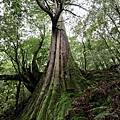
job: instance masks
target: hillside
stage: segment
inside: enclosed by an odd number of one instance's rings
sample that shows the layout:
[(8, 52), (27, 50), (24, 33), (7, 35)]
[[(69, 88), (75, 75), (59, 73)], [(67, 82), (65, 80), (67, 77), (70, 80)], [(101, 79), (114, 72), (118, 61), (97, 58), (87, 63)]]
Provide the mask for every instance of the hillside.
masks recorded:
[[(72, 101), (72, 106), (71, 110), (66, 111), (65, 114), (65, 120), (119, 120), (120, 116), (120, 65), (114, 65), (110, 67), (110, 68), (102, 70), (93, 70), (85, 72), (83, 72), (83, 75), (86, 79), (85, 83), (84, 81), (84, 86), (82, 92), (72, 93), (67, 93), (71, 95), (71, 100), (65, 101), (63, 99), (63, 102), (69, 103), (67, 102)], [(21, 113), (22, 110), (26, 104), (28, 100), (27, 100), (20, 103), (19, 104), (17, 110), (18, 108), (18, 112), (17, 113), (14, 111), (13, 113), (13, 109), (15, 110), (15, 107), (13, 107), (3, 113), (5, 114), (0, 117), (0, 120), (11, 120), (16, 119), (16, 116)]]

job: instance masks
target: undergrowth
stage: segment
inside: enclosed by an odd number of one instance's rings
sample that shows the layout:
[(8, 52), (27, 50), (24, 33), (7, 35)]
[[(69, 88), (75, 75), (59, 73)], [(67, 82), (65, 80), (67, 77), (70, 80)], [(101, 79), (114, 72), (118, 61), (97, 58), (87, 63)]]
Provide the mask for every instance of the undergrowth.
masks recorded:
[[(120, 67), (119, 69), (120, 66), (112, 66), (108, 69), (100, 70), (96, 70), (86, 71), (88, 72), (84, 74), (84, 77), (86, 78), (86, 82), (85, 80), (84, 84), (85, 85), (82, 90), (82, 94), (78, 92), (78, 93), (72, 92), (74, 93), (63, 92), (60, 97), (56, 105), (53, 116), (54, 116), (54, 120), (119, 120), (120, 116)], [(10, 117), (5, 114), (3, 115), (5, 116), (0, 117), (0, 120), (8, 120), (7, 118)], [(14, 119), (9, 119), (9, 120), (13, 120)], [(10, 110), (7, 112), (10, 114), (9, 112)], [(27, 103), (23, 104), (24, 105)]]
[[(120, 71), (119, 66), (113, 66), (108, 69), (102, 70), (95, 71), (97, 70), (92, 71), (88, 71), (86, 75), (85, 76), (89, 81), (86, 89), (83, 90), (83, 95), (78, 98), (74, 99), (72, 102), (73, 107), (76, 114), (76, 118), (77, 118), (80, 120), (119, 120), (120, 116), (120, 74), (119, 76)], [(81, 118), (82, 117), (84, 118)]]

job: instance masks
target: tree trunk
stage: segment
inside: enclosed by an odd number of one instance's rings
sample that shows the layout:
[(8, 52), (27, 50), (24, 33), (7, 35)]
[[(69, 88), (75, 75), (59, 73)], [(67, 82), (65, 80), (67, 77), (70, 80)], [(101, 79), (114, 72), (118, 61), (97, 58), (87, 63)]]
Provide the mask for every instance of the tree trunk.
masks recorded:
[(70, 117), (68, 113), (71, 108), (71, 102), (72, 102), (70, 98), (71, 97), (71, 93), (74, 93), (81, 89), (78, 87), (80, 87), (81, 80), (85, 80), (84, 79), (80, 73), (80, 72), (72, 57), (69, 45), (68, 40), (65, 29), (62, 17), (60, 15), (58, 22), (57, 21), (57, 26), (53, 29), (52, 30), (52, 34), (50, 51), (49, 58), (46, 71), (45, 70), (45, 75), (43, 80), (40, 80), (32, 96), (27, 105), (22, 113), (17, 119), (18, 120), (62, 120), (66, 119), (66, 120)]

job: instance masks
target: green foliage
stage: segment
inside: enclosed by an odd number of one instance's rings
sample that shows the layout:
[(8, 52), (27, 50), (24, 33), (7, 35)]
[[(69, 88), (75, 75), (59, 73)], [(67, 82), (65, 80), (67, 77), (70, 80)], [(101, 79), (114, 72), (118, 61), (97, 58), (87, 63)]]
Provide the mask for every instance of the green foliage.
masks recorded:
[(15, 100), (16, 88), (16, 82), (7, 81), (3, 82), (5, 81), (1, 81), (0, 84), (0, 94), (1, 92), (0, 97), (0, 112), (1, 110), (0, 115), (4, 114), (3, 113), (3, 112), (12, 106), (16, 105), (15, 104)]
[(108, 112), (110, 111), (105, 112), (107, 111), (104, 111), (102, 112), (95, 117), (94, 119), (97, 120), (101, 120), (105, 119), (106, 116), (109, 116), (115, 118), (119, 118), (117, 114), (113, 113)]
[[(38, 48), (41, 41), (44, 37), (44, 41), (42, 46), (36, 57), (36, 61), (39, 71), (43, 71), (46, 65), (49, 51), (50, 41), (50, 35), (49, 28), (50, 20), (48, 16), (40, 10), (35, 1), (21, 0), (4, 0), (4, 8), (3, 10), (4, 14), (0, 16), (0, 70), (0, 74), (9, 74), (18, 73), (18, 71), (23, 72), (22, 67), (28, 68), (32, 63), (33, 57), (35, 53)], [(120, 64), (120, 44), (119, 15), (119, 1), (101, 0), (87, 0), (88, 8), (88, 13), (85, 17), (81, 19), (77, 19), (75, 25), (72, 22), (73, 32), (74, 30), (73, 36), (69, 38), (72, 53), (75, 60), (81, 69), (87, 70), (91, 70), (95, 69), (95, 71), (101, 69), (105, 69), (114, 64)], [(109, 116), (116, 118), (119, 116), (109, 109), (112, 107), (117, 110), (116, 106), (117, 102), (114, 97), (119, 94), (119, 84), (115, 81), (112, 86), (112, 81), (118, 77), (116, 73), (120, 71), (120, 70), (112, 73), (112, 71), (105, 74), (103, 73), (94, 74), (93, 72), (91, 76), (88, 75), (91, 73), (85, 73), (85, 77), (87, 77), (85, 82), (89, 89), (83, 90), (83, 97), (80, 104), (82, 106), (79, 110), (79, 114), (75, 113), (77, 110), (75, 109), (73, 110), (71, 94), (67, 93), (62, 93), (57, 104), (56, 108), (54, 112), (55, 119), (59, 119), (63, 120), (65, 114), (68, 113), (70, 114), (72, 120), (87, 120), (87, 114), (89, 118), (91, 117), (88, 113), (94, 114), (94, 120), (102, 120)], [(11, 106), (15, 105), (16, 99), (17, 83), (14, 81), (0, 81), (0, 115)], [(22, 84), (19, 101), (22, 101), (25, 95), (26, 97), (30, 94), (28, 92)], [(104, 81), (100, 87), (99, 85), (104, 76)], [(98, 93), (101, 93), (101, 90), (103, 90), (98, 99)], [(70, 1), (65, 1), (69, 4)], [(110, 91), (105, 91), (105, 88)], [(105, 97), (104, 93), (108, 94)], [(91, 108), (93, 104), (95, 107)], [(86, 113), (85, 109), (88, 109)], [(79, 105), (78, 102), (75, 104)], [(91, 106), (87, 103), (92, 104)], [(71, 12), (73, 9), (71, 7)], [(88, 97), (86, 96), (90, 93)], [(74, 2), (74, 0), (70, 2)], [(110, 94), (114, 94), (114, 96)], [(93, 80), (98, 79), (95, 81)], [(101, 77), (98, 76), (101, 75)]]
[(54, 111), (54, 119), (60, 120), (64, 120), (65, 119), (65, 115), (69, 115), (69, 113), (72, 118), (74, 113), (72, 106), (71, 107), (72, 99), (70, 98), (71, 94), (70, 92), (70, 94), (66, 93), (62, 93), (60, 99), (59, 97), (59, 101), (56, 105), (56, 109)]
[[(35, 53), (38, 48), (42, 38), (43, 39), (44, 39), (43, 45), (37, 56), (36, 61), (40, 71), (43, 71), (46, 64), (46, 60), (47, 60), (50, 41), (50, 37), (48, 28), (47, 27), (48, 22), (49, 24), (49, 19), (46, 15), (45, 13), (41, 12), (39, 8), (36, 4), (36, 2), (31, 2), (27, 0), (22, 1), (20, 0), (15, 0), (11, 1), (9, 0), (5, 0), (4, 3), (3, 16), (0, 16), (0, 30), (1, 28), (0, 35), (0, 75), (8, 74), (9, 75), (14, 74), (18, 74), (23, 72), (22, 69), (23, 65), (26, 69), (27, 68), (32, 65), (31, 64), (33, 59), (34, 52)], [(0, 107), (1, 105), (0, 111), (0, 115), (2, 115), (4, 111), (5, 111), (16, 104), (16, 98), (18, 82), (14, 81), (5, 81), (0, 80)], [(26, 97), (27, 98), (30, 94), (22, 83), (20, 90), (18, 101), (19, 102), (23, 101)]]
[[(72, 41), (76, 44), (72, 45), (74, 43), (72, 42), (71, 43), (73, 55), (75, 59), (82, 69), (84, 69), (86, 65), (87, 67), (87, 69), (101, 69), (106, 68), (113, 64), (117, 64), (120, 62), (119, 55), (120, 54), (119, 50), (120, 46), (119, 39), (119, 20), (115, 19), (119, 17), (119, 10), (117, 9), (119, 5), (117, 0), (114, 3), (111, 1), (96, 0), (92, 1), (94, 2), (88, 1), (91, 2), (90, 7), (90, 11), (87, 15), (87, 16), (83, 18), (83, 20), (78, 21), (76, 26), (72, 29), (74, 29), (75, 36), (72, 37)], [(79, 44), (80, 41), (83, 44)], [(77, 38), (77, 42), (76, 40)]]
[(93, 70), (89, 71), (89, 72), (86, 77), (87, 81), (90, 79), (90, 80), (88, 83), (88, 88), (85, 88), (83, 94), (77, 99), (76, 99), (72, 102), (74, 110), (75, 110), (76, 116), (81, 117), (81, 116), (85, 117), (89, 120), (90, 119), (100, 120), (113, 119), (118, 119), (119, 117), (119, 97), (118, 97), (120, 93), (119, 92), (119, 88), (117, 87), (120, 82), (119, 81), (118, 69), (116, 68), (119, 68), (119, 64), (118, 66), (112, 68), (112, 67), (108, 69), (102, 70)]
[[(12, 106), (15, 106), (16, 102), (16, 94), (17, 90), (18, 82), (14, 81), (0, 81), (0, 116), (4, 114), (4, 112), (9, 111), (10, 108), (12, 108), (12, 112), (14, 113), (15, 107)], [(26, 89), (24, 85), (23, 84), (22, 82), (21, 88), (20, 95), (18, 99), (18, 102), (20, 102), (26, 99), (30, 94)]]

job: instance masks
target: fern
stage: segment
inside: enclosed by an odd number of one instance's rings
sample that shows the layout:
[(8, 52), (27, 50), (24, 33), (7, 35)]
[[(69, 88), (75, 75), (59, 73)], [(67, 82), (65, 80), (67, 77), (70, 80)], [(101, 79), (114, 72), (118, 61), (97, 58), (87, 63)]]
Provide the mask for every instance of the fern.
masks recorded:
[(100, 113), (93, 119), (97, 120), (101, 120), (105, 119), (106, 116), (110, 116), (116, 118), (118, 118), (118, 115), (113, 112), (114, 113), (110, 113), (109, 111), (105, 111)]
[(88, 110), (91, 111), (95, 111), (104, 110), (108, 108), (109, 107), (103, 106), (99, 106), (101, 107), (96, 107), (92, 109)]

